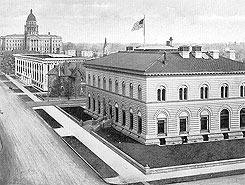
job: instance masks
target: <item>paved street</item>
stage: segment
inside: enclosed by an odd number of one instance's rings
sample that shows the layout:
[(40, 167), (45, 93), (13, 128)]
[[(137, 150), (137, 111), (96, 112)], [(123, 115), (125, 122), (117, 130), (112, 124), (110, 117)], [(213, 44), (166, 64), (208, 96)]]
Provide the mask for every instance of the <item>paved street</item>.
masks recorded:
[(45, 125), (36, 114), (26, 106), (0, 81), (0, 108), (4, 114), (0, 114), (0, 136), (2, 141), (3, 147), (0, 153), (0, 184), (3, 185), (40, 185), (55, 184), (59, 185), (82, 184), (86, 184), (90, 185), (105, 184), (83, 161), (74, 154), (50, 128)]

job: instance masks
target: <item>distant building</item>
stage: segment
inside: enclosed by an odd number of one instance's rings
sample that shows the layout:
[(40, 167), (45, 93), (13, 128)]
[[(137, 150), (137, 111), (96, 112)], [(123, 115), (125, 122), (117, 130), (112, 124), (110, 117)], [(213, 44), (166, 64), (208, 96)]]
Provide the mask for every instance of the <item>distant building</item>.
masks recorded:
[(52, 35), (49, 33), (45, 35), (46, 34), (39, 34), (38, 28), (39, 30), (39, 28), (37, 24), (36, 18), (33, 13), (31, 9), (26, 21), (26, 25), (24, 25), (24, 34), (15, 34), (3, 36), (0, 37), (0, 51), (25, 50), (38, 52), (43, 53), (59, 53), (62, 49), (62, 37), (56, 35)]
[(77, 51), (75, 50), (65, 50), (65, 54), (68, 55), (73, 56), (77, 56)]
[(95, 55), (94, 51), (90, 50), (83, 50), (80, 52), (80, 56), (83, 57), (90, 58), (94, 57), (94, 53)]
[(222, 57), (217, 50), (207, 52), (203, 52), (200, 46), (183, 46), (176, 48), (170, 46), (158, 47), (147, 47), (139, 48), (134, 51), (130, 50), (116, 53), (90, 61), (85, 62), (86, 71), (87, 93), (87, 109), (100, 117), (106, 116), (113, 121), (113, 127), (124, 134), (131, 137), (140, 142), (149, 145), (153, 144), (164, 145), (210, 141), (241, 138), (245, 137), (245, 64), (234, 60), (232, 51), (228, 58)]
[(38, 88), (43, 91), (48, 91), (48, 72), (54, 68), (55, 66), (65, 62), (76, 62), (81, 63), (85, 61), (85, 59), (81, 58), (77, 58), (62, 54), (29, 54), (27, 55), (15, 54), (15, 75), (20, 78), (20, 79), (24, 84), (28, 85), (32, 85)]

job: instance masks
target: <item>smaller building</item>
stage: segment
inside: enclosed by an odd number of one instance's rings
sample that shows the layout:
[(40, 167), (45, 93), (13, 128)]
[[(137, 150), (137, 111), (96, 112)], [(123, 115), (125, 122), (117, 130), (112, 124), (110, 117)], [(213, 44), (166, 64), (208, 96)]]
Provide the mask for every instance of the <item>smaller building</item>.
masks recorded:
[(24, 84), (28, 85), (32, 85), (38, 88), (43, 91), (48, 91), (48, 72), (54, 68), (55, 66), (65, 62), (69, 63), (70, 62), (74, 62), (81, 63), (85, 61), (87, 59), (76, 57), (72, 57), (68, 55), (60, 54), (15, 54), (15, 75), (20, 78), (20, 79)]
[(75, 50), (65, 50), (65, 55), (73, 56), (77, 56), (77, 51)]
[(94, 57), (94, 52), (91, 50), (82, 50), (80, 53), (81, 57), (85, 57), (90, 58)]
[(65, 96), (69, 98), (73, 96), (74, 98), (85, 95), (86, 83), (85, 76), (86, 78), (85, 69), (83, 66), (83, 62), (65, 62), (57, 65), (51, 70), (48, 72), (48, 76), (49, 94), (51, 96), (57, 97), (58, 96)]

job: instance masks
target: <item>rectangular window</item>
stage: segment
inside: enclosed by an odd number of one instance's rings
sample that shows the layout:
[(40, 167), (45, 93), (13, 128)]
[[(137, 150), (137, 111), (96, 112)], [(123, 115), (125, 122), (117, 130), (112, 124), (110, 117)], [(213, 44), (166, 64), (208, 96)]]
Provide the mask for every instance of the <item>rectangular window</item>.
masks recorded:
[(166, 129), (167, 131), (166, 125), (166, 121), (167, 123), (166, 119), (160, 119), (162, 120), (158, 120), (158, 134), (166, 134)]
[(180, 125), (180, 133), (186, 133), (187, 131), (187, 117), (183, 117), (179, 119)]
[(201, 119), (201, 131), (208, 131), (209, 117), (207, 116), (202, 116)]

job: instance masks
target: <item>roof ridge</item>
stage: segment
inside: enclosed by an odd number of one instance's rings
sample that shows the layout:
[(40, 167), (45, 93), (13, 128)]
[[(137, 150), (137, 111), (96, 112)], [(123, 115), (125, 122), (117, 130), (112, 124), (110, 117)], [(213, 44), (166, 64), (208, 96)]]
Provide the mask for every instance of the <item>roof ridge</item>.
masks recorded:
[(159, 58), (148, 66), (144, 71), (146, 71), (157, 62), (158, 62), (160, 58), (163, 58), (161, 57), (167, 53), (163, 53)]

